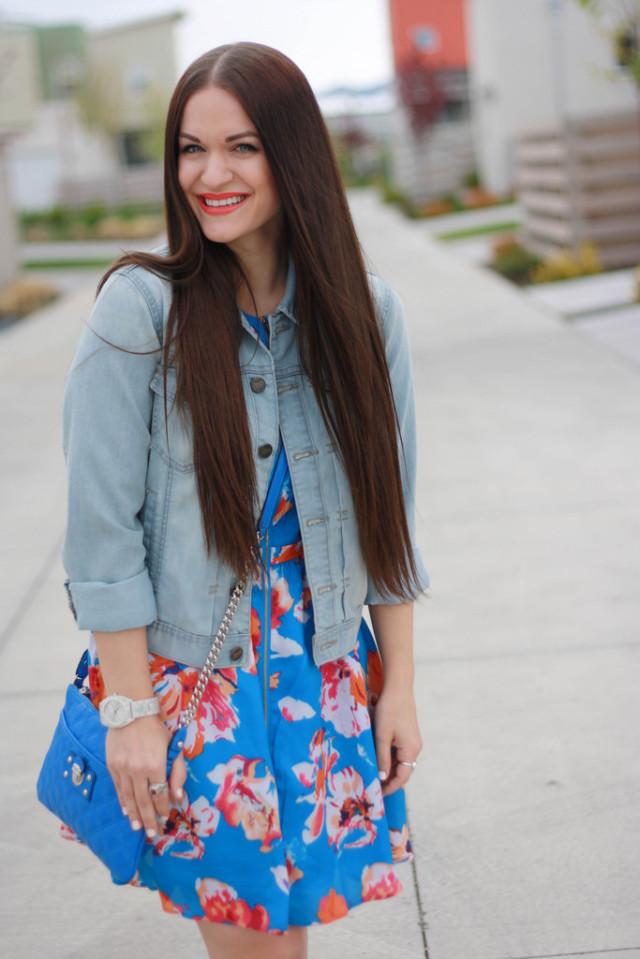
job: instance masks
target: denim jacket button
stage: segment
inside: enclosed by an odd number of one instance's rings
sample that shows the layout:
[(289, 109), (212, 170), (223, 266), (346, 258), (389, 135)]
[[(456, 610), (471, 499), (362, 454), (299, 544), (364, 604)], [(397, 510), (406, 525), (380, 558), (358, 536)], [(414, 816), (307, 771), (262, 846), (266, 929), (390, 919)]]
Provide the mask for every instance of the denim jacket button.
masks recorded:
[(242, 647), (236, 645), (230, 652), (230, 659), (235, 662), (236, 662), (242, 658), (243, 652)]
[(258, 450), (259, 456), (264, 459), (269, 458), (273, 452), (273, 448), (271, 444), (265, 443), (260, 446)]
[(255, 393), (261, 393), (265, 390), (266, 386), (266, 381), (261, 377), (253, 377), (250, 382), (251, 390)]

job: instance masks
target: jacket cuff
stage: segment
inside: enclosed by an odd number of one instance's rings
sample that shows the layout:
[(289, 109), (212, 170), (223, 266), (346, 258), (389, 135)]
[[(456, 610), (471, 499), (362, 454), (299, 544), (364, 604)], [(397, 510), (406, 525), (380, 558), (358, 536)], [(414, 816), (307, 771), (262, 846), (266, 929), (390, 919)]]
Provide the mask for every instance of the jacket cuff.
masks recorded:
[(417, 599), (430, 585), (429, 575), (423, 563), (420, 551), (417, 547), (413, 547), (412, 552), (417, 574), (418, 589), (413, 593), (407, 596), (399, 596), (383, 593), (375, 589), (371, 581), (369, 579), (367, 593), (365, 599), (365, 605), (395, 605)]
[(147, 626), (157, 619), (157, 611), (155, 597), (148, 574), (145, 570), (131, 578), (117, 583), (89, 582), (70, 582), (66, 585), (73, 611), (79, 628), (111, 632)]

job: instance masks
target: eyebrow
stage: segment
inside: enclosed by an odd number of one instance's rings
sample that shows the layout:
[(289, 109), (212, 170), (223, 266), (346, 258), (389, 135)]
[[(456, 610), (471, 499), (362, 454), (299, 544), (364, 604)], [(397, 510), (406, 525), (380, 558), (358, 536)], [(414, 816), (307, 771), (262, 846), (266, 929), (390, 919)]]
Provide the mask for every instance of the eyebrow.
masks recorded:
[[(230, 142), (247, 137), (251, 137), (256, 139), (260, 139), (258, 133), (254, 131), (248, 130), (226, 137), (224, 142)], [(179, 138), (184, 138), (197, 143), (201, 142), (200, 138), (197, 137), (182, 130), (179, 134)]]
[(225, 142), (231, 142), (235, 140), (247, 137), (251, 137), (259, 139), (259, 136), (257, 132), (251, 130), (247, 130), (237, 134), (235, 134), (225, 138)]

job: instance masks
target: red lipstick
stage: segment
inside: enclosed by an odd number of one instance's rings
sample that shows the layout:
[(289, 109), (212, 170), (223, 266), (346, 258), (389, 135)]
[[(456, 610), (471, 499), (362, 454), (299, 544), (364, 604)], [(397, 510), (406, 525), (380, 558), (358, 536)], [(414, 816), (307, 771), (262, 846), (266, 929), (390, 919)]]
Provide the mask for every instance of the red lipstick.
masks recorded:
[(229, 214), (243, 205), (250, 195), (242, 193), (232, 193), (210, 194), (206, 194), (199, 194), (195, 197), (200, 207), (206, 214), (216, 216)]

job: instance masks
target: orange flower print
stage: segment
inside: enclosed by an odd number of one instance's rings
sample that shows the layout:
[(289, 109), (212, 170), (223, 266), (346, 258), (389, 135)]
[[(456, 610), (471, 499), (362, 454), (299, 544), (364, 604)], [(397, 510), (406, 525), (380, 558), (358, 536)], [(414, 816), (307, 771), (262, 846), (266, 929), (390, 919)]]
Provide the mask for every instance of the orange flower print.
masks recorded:
[(271, 673), (269, 677), (269, 689), (274, 690), (278, 688), (281, 675), (281, 671), (276, 671), (278, 672)]
[(282, 490), (282, 494), (277, 508), (272, 521), (274, 525), (288, 512), (292, 509), (293, 504), (290, 490), (284, 485)]
[(293, 605), (293, 600), (290, 594), (288, 583), (285, 577), (278, 575), (277, 570), (271, 570), (271, 617), (270, 650), (272, 658), (280, 658), (292, 656), (303, 655), (305, 649), (296, 641), (279, 633), (283, 618)]
[(302, 878), (304, 875), (303, 871), (298, 868), (288, 852), (285, 855), (285, 859), (288, 876), (288, 880), (289, 888), (297, 881)]
[(155, 654), (150, 654), (149, 663), (154, 694), (160, 701), (162, 719), (166, 722), (172, 731), (176, 728), (181, 711), (186, 706), (195, 686), (198, 676), (198, 670), (192, 667), (183, 667), (179, 664)]
[(180, 915), (184, 915), (184, 908), (172, 902), (167, 895), (160, 890), (158, 890), (160, 896), (162, 909), (168, 913)]
[[(277, 792), (273, 775), (262, 760), (234, 756), (226, 763), (219, 764), (207, 775), (210, 780), (219, 786), (214, 802), (228, 824), (234, 826), (241, 826), (247, 839), (261, 841), (261, 851), (269, 851), (274, 844), (281, 839), (278, 807)], [(265, 771), (262, 775), (257, 775), (260, 767)]]
[(303, 841), (308, 845), (320, 836), (324, 825), (326, 795), (327, 797), (327, 779), (339, 758), (339, 754), (332, 744), (331, 738), (325, 739), (325, 730), (321, 728), (314, 735), (310, 744), (310, 761), (299, 763), (293, 766), (293, 771), (302, 785), (312, 790), (309, 794), (298, 797), (297, 802), (309, 802), (313, 808), (305, 823), (305, 828), (302, 834)]
[(289, 545), (286, 545), (281, 547), (277, 547), (275, 553), (272, 557), (272, 563), (277, 559), (278, 564), (300, 559), (302, 555), (302, 550), (300, 542)]
[(328, 794), (326, 805), (326, 824), (330, 844), (339, 848), (343, 845), (347, 848), (354, 848), (372, 843), (378, 834), (374, 821), (383, 818), (384, 810), (379, 779), (374, 779), (367, 790), (361, 776), (353, 767), (347, 767), (329, 776)]
[(209, 805), (205, 797), (201, 796), (193, 804), (184, 799), (181, 807), (172, 807), (167, 821), (161, 834), (152, 840), (155, 855), (163, 855), (169, 850), (173, 856), (185, 859), (197, 859), (202, 858), (204, 851), (203, 839), (212, 835), (216, 830), (220, 816), (219, 810)]
[(269, 931), (269, 915), (262, 905), (258, 905), (252, 909), (247, 902), (239, 898), (236, 890), (231, 886), (221, 881), (210, 878), (196, 880), (196, 890), (206, 919), (213, 922), (226, 922), (244, 928), (249, 928), (265, 933)]
[(207, 685), (195, 719), (187, 728), (185, 739), (184, 752), (189, 759), (201, 754), (206, 743), (211, 743), (221, 740), (235, 742), (234, 731), (239, 726), (239, 716), (230, 698), (237, 689), (237, 674), (234, 668), (216, 670), (212, 678)]
[(283, 616), (290, 610), (293, 605), (293, 600), (289, 591), (289, 586), (286, 578), (278, 574), (276, 570), (271, 570), (271, 627), (273, 631), (281, 625)]
[(300, 600), (294, 606), (293, 614), (296, 620), (301, 623), (307, 622), (310, 616), (311, 596), (310, 588), (305, 584)]
[(367, 669), (368, 689), (369, 709), (372, 714), (383, 688), (384, 675), (382, 659), (378, 650), (367, 650)]
[(345, 897), (340, 895), (332, 888), (327, 895), (321, 899), (317, 914), (318, 920), (322, 923), (329, 923), (348, 915), (348, 906)]
[(106, 694), (102, 672), (99, 665), (88, 665), (88, 680), (91, 697), (93, 703), (97, 708), (104, 698)]
[(393, 863), (412, 861), (413, 857), (409, 835), (408, 828), (405, 822), (401, 830), (395, 829), (390, 829), (389, 834), (392, 850)]
[(257, 669), (258, 653), (262, 639), (261, 625), (259, 615), (256, 609), (252, 607), (251, 610), (250, 633), (252, 649), (252, 659), (248, 671), (253, 675), (257, 675)]
[(321, 701), (321, 714), (324, 720), (332, 723), (338, 733), (347, 737), (357, 736), (364, 730), (370, 728), (370, 720), (368, 711), (365, 675), (357, 656), (350, 654), (339, 659), (325, 664), (320, 667), (322, 678)]
[(402, 892), (402, 884), (395, 874), (392, 866), (384, 863), (375, 863), (363, 869), (362, 878), (362, 902), (390, 898)]

